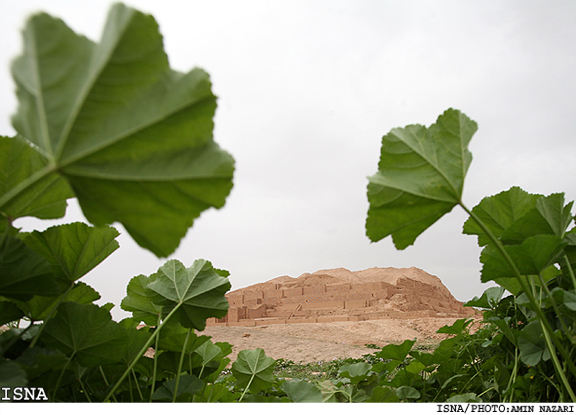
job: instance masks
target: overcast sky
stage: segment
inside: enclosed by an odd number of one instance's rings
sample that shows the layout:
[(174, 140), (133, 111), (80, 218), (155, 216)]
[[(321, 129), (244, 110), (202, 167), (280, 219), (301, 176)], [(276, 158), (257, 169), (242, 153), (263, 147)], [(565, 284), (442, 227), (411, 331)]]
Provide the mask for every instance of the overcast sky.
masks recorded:
[[(215, 140), (236, 158), (234, 187), (224, 208), (203, 213), (173, 256), (188, 266), (197, 258), (209, 259), (215, 267), (228, 269), (233, 290), (282, 275), (296, 276), (322, 269), (342, 267), (355, 271), (373, 267), (418, 267), (438, 276), (460, 302), (481, 294), (490, 285), (480, 284), (477, 238), (460, 233), (467, 215), (457, 207), (403, 251), (396, 251), (390, 238), (372, 244), (365, 235), (367, 176), (376, 173), (382, 136), (394, 128), (416, 123), (428, 126), (449, 107), (458, 108), (480, 125), (470, 147), (474, 157), (464, 189), (464, 202), (471, 208), (483, 198), (517, 185), (532, 193), (566, 192), (567, 201), (576, 199), (576, 1), (217, 1), (132, 0), (125, 3), (152, 15), (158, 20), (172, 68), (183, 71), (202, 66), (211, 76), (214, 93), (219, 97), (214, 130)], [(17, 106), (8, 64), (22, 51), (20, 32), (29, 14), (42, 10), (61, 18), (76, 31), (98, 42), (111, 1), (31, 1), (0, 0), (0, 135), (13, 135), (10, 119)], [(121, 248), (83, 279), (103, 295), (102, 302), (115, 302), (114, 316), (118, 319), (127, 315), (118, 308), (131, 276), (154, 273), (165, 261), (138, 247), (125, 232), (119, 239)], [(60, 222), (24, 220), (15, 223), (27, 230), (42, 229)], [(84, 219), (73, 201), (64, 222)]]

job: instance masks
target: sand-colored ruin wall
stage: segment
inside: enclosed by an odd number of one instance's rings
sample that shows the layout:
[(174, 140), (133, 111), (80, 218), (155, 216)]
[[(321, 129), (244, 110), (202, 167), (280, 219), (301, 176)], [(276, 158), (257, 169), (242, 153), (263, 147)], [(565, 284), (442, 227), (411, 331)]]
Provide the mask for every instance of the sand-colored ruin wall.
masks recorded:
[[(434, 317), (459, 316), (453, 309), (461, 307), (461, 303), (431, 285), (408, 279), (399, 279), (396, 285), (383, 282), (377, 282), (361, 284), (348, 284), (317, 285), (289, 288), (284, 288), (278, 284), (258, 290), (251, 290), (241, 293), (230, 293), (227, 297), (230, 306), (227, 316), (221, 319), (207, 319), (207, 325), (251, 326), (269, 324), (290, 324), (341, 321), (352, 321), (393, 318), (406, 319), (425, 317)], [(407, 304), (404, 311), (381, 311), (370, 314), (361, 313), (362, 309), (373, 306), (383, 299), (388, 299), (397, 294), (402, 294)], [(337, 314), (338, 310), (344, 313), (359, 309), (359, 315)], [(337, 315), (317, 315), (322, 313), (329, 314), (336, 314)]]

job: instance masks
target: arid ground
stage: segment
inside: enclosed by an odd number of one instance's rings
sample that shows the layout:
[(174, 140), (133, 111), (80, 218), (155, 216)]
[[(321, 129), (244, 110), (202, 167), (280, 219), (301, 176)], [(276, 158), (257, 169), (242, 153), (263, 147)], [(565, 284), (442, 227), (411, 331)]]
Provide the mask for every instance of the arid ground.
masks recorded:
[(201, 334), (212, 336), (212, 342), (227, 342), (233, 345), (233, 352), (230, 358), (234, 361), (239, 351), (246, 349), (262, 348), (269, 357), (306, 363), (318, 361), (326, 361), (348, 357), (357, 358), (369, 353), (375, 352), (375, 348), (366, 348), (366, 344), (374, 344), (381, 347), (391, 343), (400, 343), (405, 340), (417, 339), (417, 344), (436, 344), (447, 336), (435, 332), (444, 325), (450, 325), (458, 318), (419, 318), (417, 319), (391, 319), (350, 322), (312, 323), (254, 326), (256, 327), (241, 327), (223, 326), (207, 327)]

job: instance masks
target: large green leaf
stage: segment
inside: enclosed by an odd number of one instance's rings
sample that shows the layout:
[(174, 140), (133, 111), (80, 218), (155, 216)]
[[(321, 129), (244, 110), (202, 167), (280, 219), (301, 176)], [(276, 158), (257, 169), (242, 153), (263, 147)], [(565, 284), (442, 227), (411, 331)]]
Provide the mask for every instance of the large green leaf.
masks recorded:
[(542, 360), (546, 361), (550, 359), (550, 352), (547, 347), (546, 344), (540, 323), (536, 321), (533, 321), (526, 326), (520, 333), (518, 340), (518, 346), (520, 350), (520, 358), (526, 365), (535, 366)]
[[(137, 243), (162, 257), (171, 254), (199, 214), (209, 207), (222, 208), (231, 189), (234, 166), (233, 159), (213, 141), (212, 132), (216, 101), (208, 75), (199, 68), (185, 74), (170, 70), (157, 24), (153, 17), (116, 3), (111, 9), (100, 43), (96, 44), (76, 34), (61, 21), (44, 14), (32, 16), (24, 30), (24, 52), (13, 64), (12, 70), (20, 106), (12, 121), (16, 130), (35, 145), (48, 161), (41, 174), (25, 179), (20, 185), (25, 189), (57, 171), (67, 179), (78, 199), (86, 218), (97, 226), (120, 221)], [(14, 201), (18, 195), (15, 191), (0, 198), (0, 210)]]
[(572, 217), (570, 212), (573, 202), (564, 206), (564, 194), (553, 194), (546, 197), (542, 196), (536, 200), (535, 207), (529, 211), (505, 230), (501, 236), (503, 242), (509, 244), (520, 243), (529, 237), (542, 234), (549, 235), (555, 235), (560, 238), (564, 238), (567, 229), (570, 224)]
[(94, 367), (100, 365), (111, 364), (121, 362), (126, 349), (130, 346), (131, 339), (127, 336), (125, 328), (116, 322), (112, 321), (109, 311), (93, 304), (80, 304), (73, 302), (64, 302), (58, 308), (58, 313), (47, 322), (41, 339), (47, 346), (56, 348), (70, 357), (75, 357), (80, 365), (87, 367)]
[[(0, 208), (2, 214), (11, 221), (20, 217), (31, 216), (43, 219), (54, 219), (63, 217), (67, 206), (66, 199), (73, 197), (74, 195), (64, 178), (56, 173), (43, 175), (41, 179), (21, 190), (18, 195)], [(30, 177), (42, 171), (49, 162), (19, 136), (12, 138), (0, 136), (0, 195), (4, 195), (18, 188)]]
[(231, 288), (229, 280), (223, 275), (227, 273), (214, 269), (209, 261), (201, 259), (194, 261), (191, 267), (187, 268), (180, 262), (176, 260), (169, 260), (154, 274), (149, 277), (139, 276), (132, 279), (128, 287), (128, 295), (123, 300), (121, 306), (123, 310), (133, 312), (134, 317), (153, 324), (159, 313), (164, 319), (174, 310), (173, 318), (185, 327), (200, 330), (205, 328), (207, 318), (212, 317), (221, 318), (226, 315), (229, 306), (224, 294)]
[[(507, 191), (502, 192), (496, 195), (484, 198), (472, 211), (484, 224), (493, 235), (498, 238), (514, 223), (528, 213), (531, 209), (535, 208), (537, 200), (543, 195), (531, 194), (526, 192), (518, 187), (513, 187)], [(486, 233), (471, 216), (465, 223), (463, 229), (463, 234), (478, 235), (478, 244), (483, 247), (491, 241)]]
[(44, 257), (29, 248), (26, 244), (16, 237), (4, 233), (0, 235), (0, 295), (9, 298), (20, 300), (28, 300), (34, 295), (54, 296), (62, 293), (65, 288), (62, 283), (56, 278), (50, 265)]
[(383, 137), (381, 154), (377, 173), (369, 178), (368, 191), (368, 198), (370, 205), (366, 222), (366, 234), (374, 243), (391, 234), (397, 249), (403, 249), (412, 244), (418, 236), (461, 201), (464, 179), (472, 158), (471, 154), (468, 150), (468, 144), (477, 128), (476, 123), (457, 110), (449, 109), (437, 119), (436, 123), (427, 128), (420, 125), (410, 125), (404, 128), (395, 128)]
[[(537, 235), (527, 238), (521, 245), (504, 245), (504, 249), (512, 260), (516, 266), (521, 275), (537, 275), (549, 267), (557, 257), (564, 245), (559, 237), (552, 235)], [(493, 245), (489, 244), (483, 250), (481, 254), (480, 260), (483, 264), (481, 276), (482, 282), (486, 282), (499, 279), (497, 278), (516, 277), (515, 273), (502, 254)]]
[(302, 380), (291, 380), (283, 383), (281, 385), (282, 390), (286, 393), (288, 397), (292, 402), (303, 403), (317, 403), (322, 402), (323, 398), (321, 390), (313, 383)]
[(232, 366), (232, 371), (237, 381), (238, 388), (246, 388), (255, 393), (268, 388), (273, 385), (274, 379), (273, 371), (275, 364), (275, 360), (265, 355), (264, 349), (259, 348), (251, 350), (243, 350), (239, 352), (237, 359)]
[(25, 313), (26, 317), (30, 318), (31, 320), (38, 321), (47, 319), (53, 308), (59, 304), (60, 302), (69, 301), (81, 304), (90, 304), (100, 299), (100, 294), (90, 286), (82, 282), (78, 282), (65, 294), (63, 298), (60, 296), (51, 296), (51, 297), (36, 295), (27, 301), (18, 303), (20, 307)]
[(162, 311), (162, 306), (155, 304), (153, 300), (153, 295), (146, 291), (148, 285), (152, 280), (154, 276), (148, 277), (142, 274), (131, 278), (127, 287), (127, 296), (121, 301), (121, 308), (125, 311), (131, 312), (134, 318), (144, 322), (146, 324), (153, 326), (157, 324), (158, 320), (158, 316), (160, 316)]
[(76, 281), (89, 272), (119, 247), (118, 243), (115, 239), (119, 234), (117, 230), (111, 227), (92, 227), (82, 223), (79, 222), (52, 227), (42, 232), (34, 231), (25, 238), (25, 243), (35, 251), (43, 255), (53, 266), (56, 275), (69, 281)]

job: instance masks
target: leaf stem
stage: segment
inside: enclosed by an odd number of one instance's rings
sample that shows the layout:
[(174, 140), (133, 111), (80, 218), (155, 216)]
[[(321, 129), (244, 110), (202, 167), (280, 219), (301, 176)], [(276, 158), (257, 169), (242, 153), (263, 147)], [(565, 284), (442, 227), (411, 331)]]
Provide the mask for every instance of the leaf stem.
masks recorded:
[(137, 354), (131, 363), (109, 393), (106, 396), (103, 401), (105, 402), (109, 400), (116, 390), (124, 380), (138, 361), (145, 353), (152, 343), (158, 336), (162, 328), (170, 319), (175, 313), (183, 303), (179, 302), (171, 311), (166, 317), (161, 324), (154, 332), (150, 337), (146, 343), (142, 348)]
[(565, 253), (564, 255), (564, 260), (566, 261), (568, 272), (572, 282), (572, 288), (575, 289), (576, 289), (576, 278), (573, 270), (570, 264), (570, 262), (567, 255)]
[[(151, 404), (152, 400), (152, 396), (154, 392), (157, 372), (157, 366), (159, 354), (159, 346), (158, 348), (159, 342), (159, 336), (157, 336), (155, 341), (153, 365), (153, 372), (151, 389), (149, 401)], [(156, 327), (160, 326), (161, 319), (161, 315), (159, 313), (157, 319)]]
[(246, 393), (251, 385), (252, 382), (255, 377), (256, 373), (254, 372), (251, 377), (250, 380), (244, 390), (238, 402), (241, 402), (243, 399)]
[(177, 375), (176, 376), (176, 381), (174, 393), (172, 402), (175, 403), (178, 395), (178, 392), (181, 374), (184, 358), (190, 334), (192, 330), (190, 329), (189, 329), (186, 336), (183, 346), (180, 358)]

